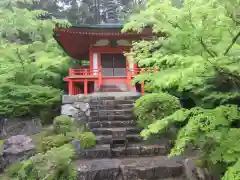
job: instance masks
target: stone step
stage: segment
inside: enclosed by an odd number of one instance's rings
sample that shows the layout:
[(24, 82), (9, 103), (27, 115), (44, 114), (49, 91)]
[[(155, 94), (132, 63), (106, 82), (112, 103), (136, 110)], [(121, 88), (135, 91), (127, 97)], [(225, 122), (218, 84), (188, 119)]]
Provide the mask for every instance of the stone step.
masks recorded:
[(117, 109), (109, 110), (105, 110), (107, 109), (103, 110), (102, 109), (100, 110), (93, 110), (90, 112), (90, 116), (107, 116), (122, 115), (133, 115), (133, 113), (132, 108), (130, 109), (125, 109), (115, 110)]
[(94, 96), (96, 97), (91, 98), (91, 100), (97, 100), (95, 99), (100, 100), (134, 100), (138, 99), (141, 95), (137, 93), (134, 93), (132, 94), (128, 92), (118, 93), (119, 92), (115, 93), (114, 92), (112, 93), (105, 93), (107, 95), (104, 95), (104, 93), (101, 93), (100, 92), (99, 96)]
[(132, 104), (117, 104), (113, 103), (112, 105), (92, 105), (90, 106), (90, 110), (98, 110), (96, 109), (105, 110), (115, 110), (128, 109), (132, 109), (134, 105)]
[[(97, 135), (96, 137), (97, 143), (98, 145), (105, 144), (110, 144), (112, 139), (112, 135)], [(142, 139), (139, 134), (129, 134), (128, 133), (127, 138), (130, 143), (140, 142)]]
[(103, 121), (89, 122), (88, 124), (89, 128), (109, 128), (124, 127), (136, 125), (135, 124), (133, 120), (130, 121)]
[(119, 131), (125, 131), (126, 129), (126, 134), (133, 134), (140, 133), (141, 130), (136, 128), (137, 127), (129, 126), (131, 127), (112, 128), (94, 128), (90, 130), (96, 135), (112, 135), (112, 131), (115, 131), (117, 129)]
[(89, 96), (84, 96), (84, 94), (74, 95), (63, 95), (62, 98), (62, 104), (71, 104), (77, 102), (85, 102), (85, 101), (90, 103), (91, 105), (91, 102), (96, 102), (104, 100), (114, 100), (119, 101), (130, 100), (134, 100), (138, 99), (141, 95), (139, 93), (133, 92), (129, 92), (105, 93), (101, 92), (99, 93), (95, 93), (87, 95)]
[(88, 159), (97, 158), (103, 158), (122, 157), (147, 156), (166, 155), (168, 154), (168, 147), (165, 145), (152, 145), (134, 144), (130, 144), (125, 150), (125, 147), (118, 147), (111, 150), (110, 147), (110, 145), (98, 145), (94, 148), (77, 151), (77, 155), (76, 159), (79, 158), (90, 158)]
[(166, 178), (162, 179), (163, 178), (160, 179), (156, 179), (159, 180), (187, 180), (186, 176), (184, 175), (183, 175), (179, 177)]
[(135, 103), (135, 100), (94, 100), (96, 101), (91, 101), (90, 103), (90, 107), (91, 107), (95, 108), (93, 107), (109, 106), (111, 106), (109, 107), (123, 104), (132, 105)]
[(135, 119), (133, 113), (132, 115), (128, 115), (122, 114), (120, 115), (109, 115), (93, 116), (89, 117), (89, 122), (104, 121), (127, 121)]
[(161, 180), (181, 177), (184, 173), (184, 169), (183, 165), (175, 161), (164, 156), (157, 156), (153, 157), (142, 157), (132, 158), (116, 159), (118, 158), (110, 159), (111, 158), (88, 160), (79, 160), (74, 162), (73, 165), (76, 167), (78, 175), (78, 180), (118, 180), (122, 179), (127, 180)]

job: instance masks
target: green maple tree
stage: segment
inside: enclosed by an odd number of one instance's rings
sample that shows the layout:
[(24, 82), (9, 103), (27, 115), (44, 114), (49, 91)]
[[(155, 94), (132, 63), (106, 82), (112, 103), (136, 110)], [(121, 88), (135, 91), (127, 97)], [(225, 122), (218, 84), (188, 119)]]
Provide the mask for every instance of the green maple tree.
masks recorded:
[(193, 100), (194, 104), (188, 109), (181, 109), (169, 116), (161, 118), (145, 128), (141, 135), (147, 138), (154, 134), (160, 134), (166, 132), (172, 125), (176, 125), (178, 129), (175, 145), (172, 150), (170, 156), (182, 154), (189, 144), (196, 144), (200, 149), (205, 159), (213, 164), (223, 164), (225, 175), (223, 175), (223, 180), (237, 179), (240, 177), (239, 166), (240, 148), (239, 143), (240, 136), (239, 123), (240, 118), (239, 114), (240, 80), (240, 37), (240, 21), (239, 14), (240, 0), (234, 0), (225, 1), (221, 0), (185, 0), (181, 7), (173, 7), (171, 1), (165, 1), (149, 0), (144, 10), (137, 14), (133, 15), (123, 31), (133, 30), (140, 32), (146, 27), (152, 27), (154, 35), (151, 41), (143, 41), (135, 42), (132, 49), (132, 52), (128, 54), (141, 67), (158, 67), (159, 72), (149, 73), (144, 73), (136, 77), (133, 81), (138, 82), (145, 81), (145, 89), (149, 92), (157, 93), (163, 91), (183, 99), (185, 98)]
[[(68, 22), (56, 20), (52, 18), (46, 18), (47, 12), (40, 10), (31, 10), (17, 7), (20, 1), (9, 1), (5, 0), (0, 3), (0, 75), (0, 114), (3, 116), (21, 116), (31, 113), (35, 109), (49, 108), (54, 105), (58, 104), (60, 101), (60, 96), (62, 92), (63, 84), (62, 78), (66, 75), (69, 64), (68, 62), (69, 58), (62, 50), (52, 36), (52, 31), (56, 22), (60, 22), (62, 26), (67, 26)], [(31, 3), (31, 1), (21, 1), (21, 3)]]

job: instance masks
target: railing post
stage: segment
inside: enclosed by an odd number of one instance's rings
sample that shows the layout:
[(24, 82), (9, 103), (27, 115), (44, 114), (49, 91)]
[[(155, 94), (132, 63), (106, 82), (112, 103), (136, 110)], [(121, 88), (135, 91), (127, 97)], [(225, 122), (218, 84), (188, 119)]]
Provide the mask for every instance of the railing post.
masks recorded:
[(102, 68), (99, 68), (98, 71), (98, 87), (101, 88), (102, 84)]
[(71, 68), (69, 68), (69, 76), (73, 75), (73, 69)]
[[(141, 82), (141, 93), (143, 96), (145, 92), (144, 87), (144, 82), (145, 81)], [(145, 68), (141, 68), (140, 73), (140, 74), (146, 70)]]
[(145, 91), (144, 90), (144, 82), (141, 82), (141, 93), (143, 96)]
[(88, 92), (88, 83), (87, 79), (84, 79), (84, 95), (87, 96)]
[(72, 80), (69, 80), (68, 85), (69, 93), (70, 95), (74, 95), (73, 92), (73, 84)]
[(131, 71), (129, 67), (127, 69), (127, 89), (130, 90), (131, 88), (131, 72), (129, 71)]

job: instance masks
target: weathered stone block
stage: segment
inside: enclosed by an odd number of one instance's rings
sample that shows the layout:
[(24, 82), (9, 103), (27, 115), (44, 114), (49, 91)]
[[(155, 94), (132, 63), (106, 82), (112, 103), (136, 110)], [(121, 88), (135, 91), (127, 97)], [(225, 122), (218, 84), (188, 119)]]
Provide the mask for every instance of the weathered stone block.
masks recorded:
[(173, 179), (182, 177), (183, 173), (183, 169), (182, 164), (177, 163), (166, 158), (167, 157), (157, 156), (158, 157), (140, 158), (116, 159), (103, 159), (83, 161), (76, 161), (75, 165), (78, 171), (78, 179), (81, 180), (139, 180), (148, 180)]
[(8, 139), (5, 140), (3, 146), (3, 151), (1, 155), (0, 156), (0, 172), (1, 172), (9, 165), (19, 161), (27, 159), (32, 156), (36, 153), (36, 148), (31, 138), (27, 136), (23, 135), (16, 135), (18, 136), (13, 136)]
[(74, 105), (68, 104), (64, 104), (66, 105), (62, 105), (61, 108), (61, 114), (64, 115), (70, 116), (73, 117), (78, 117), (79, 110), (76, 108), (72, 106)]
[(75, 158), (109, 158), (111, 157), (111, 153), (110, 148), (94, 148), (92, 149), (86, 149), (78, 150), (76, 154), (77, 154), (77, 157)]
[(185, 174), (187, 178), (187, 179), (192, 180), (217, 180), (221, 179), (220, 176), (220, 172), (217, 176), (215, 173), (214, 177), (210, 175), (208, 169), (201, 167), (197, 166), (197, 165), (196, 161), (199, 160), (198, 157), (194, 157), (192, 158), (188, 158), (183, 160), (183, 162), (185, 170)]
[(73, 108), (74, 107), (78, 109), (83, 112), (85, 112), (89, 109), (90, 109), (89, 103), (83, 102), (76, 102), (73, 104)]
[(158, 157), (149, 158), (133, 159), (135, 158), (125, 159), (123, 160), (120, 166), (123, 174), (124, 179), (134, 180), (149, 179), (161, 179), (173, 177), (178, 177), (182, 175), (183, 173), (183, 168), (182, 164), (176, 162), (171, 160), (166, 157), (162, 156), (158, 156)]
[(111, 180), (117, 180), (117, 179), (120, 174), (119, 168), (120, 166), (121, 161), (120, 160), (110, 159), (100, 159), (102, 160), (98, 160), (86, 161), (82, 163), (77, 164), (78, 178), (78, 180)]
[(89, 97), (88, 99), (88, 97), (83, 95), (84, 94), (81, 94), (77, 95), (63, 95), (62, 98), (62, 104), (72, 104), (76, 102), (88, 102)]
[(122, 127), (131, 126), (135, 125), (133, 120), (129, 121), (101, 121), (93, 122), (89, 122), (89, 127), (92, 128), (111, 128)]
[(6, 120), (3, 125), (2, 130), (1, 132), (0, 130), (0, 139), (4, 139), (21, 134), (30, 135), (35, 134), (40, 132), (41, 128), (41, 120), (37, 118), (16, 118), (12, 119), (6, 119)]

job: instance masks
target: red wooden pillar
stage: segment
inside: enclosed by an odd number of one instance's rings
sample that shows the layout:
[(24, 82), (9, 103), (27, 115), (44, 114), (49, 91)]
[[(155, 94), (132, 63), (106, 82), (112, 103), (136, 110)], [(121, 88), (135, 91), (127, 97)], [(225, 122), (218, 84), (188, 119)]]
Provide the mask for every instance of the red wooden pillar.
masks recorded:
[[(144, 88), (144, 82), (145, 81), (141, 82), (141, 93), (143, 96), (145, 91)], [(145, 72), (145, 69), (141, 69), (140, 72), (141, 74), (144, 70)]]
[(73, 84), (72, 80), (69, 80), (68, 83), (68, 90), (70, 95), (73, 95)]
[(98, 70), (98, 87), (99, 89), (102, 85), (102, 69), (100, 67)]
[(141, 93), (143, 96), (145, 91), (144, 90), (144, 82), (141, 82)]
[(131, 74), (129, 66), (127, 66), (127, 89), (130, 90), (131, 88)]
[(87, 96), (88, 92), (88, 83), (87, 79), (84, 79), (84, 95)]
[[(71, 79), (68, 81), (68, 90), (70, 95), (74, 95), (73, 83)], [(73, 75), (73, 71), (72, 68), (69, 68), (69, 76)]]

